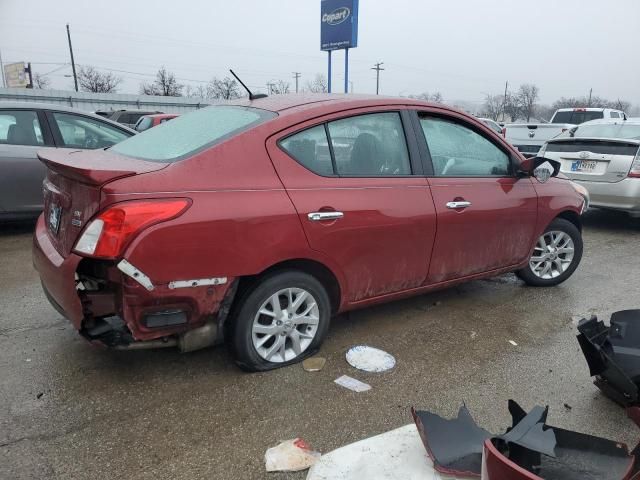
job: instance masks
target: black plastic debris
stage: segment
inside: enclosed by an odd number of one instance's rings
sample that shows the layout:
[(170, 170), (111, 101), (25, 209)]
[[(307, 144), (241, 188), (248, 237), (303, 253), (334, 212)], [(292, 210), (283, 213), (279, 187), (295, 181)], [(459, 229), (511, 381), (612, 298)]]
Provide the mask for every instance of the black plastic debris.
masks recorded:
[(594, 384), (614, 401), (625, 407), (639, 404), (640, 370), (640, 310), (625, 310), (612, 313), (609, 328), (594, 315), (589, 319), (582, 319), (578, 326), (579, 335), (577, 337), (589, 367), (591, 376), (595, 377)]
[(637, 446), (632, 455), (622, 443), (550, 426), (546, 424), (548, 408), (536, 407), (527, 414), (516, 402), (509, 400), (509, 408), (512, 418), (512, 425), (503, 435), (490, 434), (475, 423), (467, 409), (463, 405), (456, 419), (448, 420), (430, 412), (412, 410), (413, 417), (426, 449), (437, 471), (443, 474), (469, 478), (481, 476), (483, 444), (488, 441), (496, 448), (498, 459), (510, 473), (510, 479), (531, 479), (531, 473), (544, 480), (620, 480), (633, 478), (630, 473), (639, 471), (635, 454), (639, 451)]
[(457, 418), (453, 419), (445, 419), (431, 412), (411, 410), (419, 433), (424, 444), (438, 471), (451, 475), (462, 476), (475, 476), (480, 472), (483, 446), (484, 441), (493, 436), (489, 432), (477, 426), (466, 406), (462, 405), (459, 410)]

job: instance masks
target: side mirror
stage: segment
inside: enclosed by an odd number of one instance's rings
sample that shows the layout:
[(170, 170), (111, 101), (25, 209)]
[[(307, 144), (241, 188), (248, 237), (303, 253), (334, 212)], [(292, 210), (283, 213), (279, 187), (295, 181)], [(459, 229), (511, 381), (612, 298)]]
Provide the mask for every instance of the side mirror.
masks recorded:
[(523, 176), (535, 177), (540, 183), (545, 183), (552, 177), (559, 175), (561, 165), (560, 162), (542, 157), (532, 157), (521, 162), (518, 171)]

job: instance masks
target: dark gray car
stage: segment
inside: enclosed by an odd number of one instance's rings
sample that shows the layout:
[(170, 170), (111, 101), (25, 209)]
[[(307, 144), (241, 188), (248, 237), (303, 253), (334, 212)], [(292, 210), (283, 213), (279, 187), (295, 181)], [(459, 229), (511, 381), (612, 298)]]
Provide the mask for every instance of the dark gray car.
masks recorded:
[(134, 135), (135, 131), (114, 122), (89, 113), (58, 105), (23, 102), (9, 102), (1, 101), (0, 106), (0, 220), (12, 220), (35, 217), (43, 210), (42, 183), (46, 173), (46, 167), (37, 159), (37, 152), (45, 148), (86, 149), (105, 148)]

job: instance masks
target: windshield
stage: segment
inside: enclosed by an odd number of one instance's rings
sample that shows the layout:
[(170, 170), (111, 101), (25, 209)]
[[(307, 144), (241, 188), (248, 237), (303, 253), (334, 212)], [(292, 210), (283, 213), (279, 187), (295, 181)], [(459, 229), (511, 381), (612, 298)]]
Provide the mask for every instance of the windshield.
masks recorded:
[(570, 137), (581, 138), (590, 138), (629, 139), (640, 140), (640, 124), (615, 123), (609, 124), (588, 124), (572, 128), (560, 134), (555, 138), (566, 138)]
[(604, 118), (603, 111), (558, 111), (554, 116), (552, 122), (553, 123), (580, 124), (592, 120), (600, 119)]
[(119, 154), (151, 161), (170, 163), (177, 161), (223, 141), (252, 127), (276, 116), (273, 112), (255, 108), (223, 105), (204, 108), (176, 118), (170, 122), (166, 122), (132, 137), (112, 147), (112, 151)]

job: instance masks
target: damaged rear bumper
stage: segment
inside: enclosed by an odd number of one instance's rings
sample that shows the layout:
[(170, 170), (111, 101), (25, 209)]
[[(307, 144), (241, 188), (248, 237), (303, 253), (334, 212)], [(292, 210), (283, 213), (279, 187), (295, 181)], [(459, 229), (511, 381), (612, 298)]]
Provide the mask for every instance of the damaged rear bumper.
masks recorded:
[(42, 215), (37, 222), (34, 236), (33, 253), (34, 266), (39, 273), (45, 294), (56, 310), (69, 320), (80, 334), (93, 343), (120, 349), (132, 349), (177, 346), (183, 351), (191, 351), (222, 341), (222, 326), (229, 311), (236, 287), (235, 279), (220, 278), (210, 279), (178, 280), (163, 284), (156, 284), (140, 270), (126, 261), (113, 262), (82, 257), (73, 253), (64, 258), (57, 252), (50, 239)]

